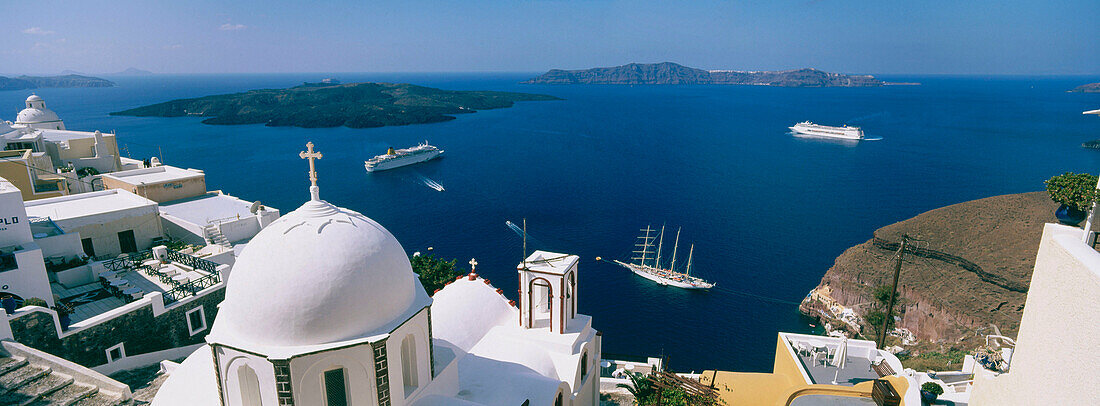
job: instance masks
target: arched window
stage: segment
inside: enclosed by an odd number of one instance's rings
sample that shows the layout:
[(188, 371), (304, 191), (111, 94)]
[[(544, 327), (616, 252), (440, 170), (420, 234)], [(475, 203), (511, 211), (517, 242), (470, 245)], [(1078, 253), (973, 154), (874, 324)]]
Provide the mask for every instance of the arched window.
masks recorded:
[(580, 361), (581, 379), (582, 383), (586, 379), (588, 371), (588, 355), (586, 350), (582, 354)]
[(247, 365), (242, 365), (237, 370), (237, 377), (242, 405), (247, 406), (261, 406), (261, 397), (259, 384), (257, 375), (253, 369)]
[(325, 392), (325, 406), (348, 406), (347, 387), (347, 383), (344, 368), (337, 368), (323, 372), (323, 380)]
[(417, 350), (414, 336), (410, 334), (405, 337), (402, 341), (401, 348), (401, 356), (403, 381), (405, 392), (405, 396), (407, 397), (418, 388)]

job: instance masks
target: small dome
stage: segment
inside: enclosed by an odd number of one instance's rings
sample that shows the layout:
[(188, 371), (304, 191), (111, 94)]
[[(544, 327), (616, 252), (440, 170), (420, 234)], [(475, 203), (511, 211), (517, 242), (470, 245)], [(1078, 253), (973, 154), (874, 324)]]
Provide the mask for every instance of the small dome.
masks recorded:
[(27, 108), (19, 112), (15, 124), (21, 124), (25, 125), (34, 124), (58, 122), (60, 121), (59, 116), (51, 110), (47, 109)]
[(392, 234), (376, 222), (359, 213), (338, 207), (320, 200), (311, 200), (298, 209), (282, 217), (266, 227), (251, 240), (236, 261), (227, 282), (226, 293), (211, 333), (220, 339), (228, 338), (259, 346), (299, 346), (332, 343), (385, 332), (378, 330), (403, 316), (414, 303), (419, 287), (405, 251)]
[(35, 94), (31, 94), (26, 100), (26, 102), (43, 101), (43, 99), (39, 96)]

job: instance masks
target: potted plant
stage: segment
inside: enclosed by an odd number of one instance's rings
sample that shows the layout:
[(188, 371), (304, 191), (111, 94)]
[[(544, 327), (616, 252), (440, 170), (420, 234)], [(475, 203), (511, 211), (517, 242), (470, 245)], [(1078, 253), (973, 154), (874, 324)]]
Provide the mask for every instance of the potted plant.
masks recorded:
[(9, 295), (4, 295), (0, 299), (0, 303), (7, 314), (13, 314), (16, 309), (17, 304), (15, 298)]
[(1060, 205), (1055, 214), (1060, 222), (1070, 225), (1076, 225), (1085, 219), (1093, 203), (1100, 194), (1097, 189), (1097, 177), (1089, 174), (1076, 174), (1071, 171), (1063, 174), (1052, 177), (1045, 182), (1046, 189), (1052, 200)]
[(60, 325), (62, 331), (66, 331), (71, 324), (71, 315), (75, 310), (69, 305), (65, 303), (58, 301), (54, 309), (57, 312)]
[(939, 395), (943, 394), (944, 390), (940, 385), (935, 382), (929, 382), (925, 383), (921, 385), (921, 396), (922, 400), (928, 403), (932, 403), (937, 399)]

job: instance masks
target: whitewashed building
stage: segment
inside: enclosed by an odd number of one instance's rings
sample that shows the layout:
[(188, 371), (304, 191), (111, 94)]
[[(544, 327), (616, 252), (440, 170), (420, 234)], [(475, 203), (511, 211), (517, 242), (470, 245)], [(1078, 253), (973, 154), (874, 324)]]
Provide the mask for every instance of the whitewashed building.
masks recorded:
[(49, 198), (25, 202), (26, 211), (29, 216), (35, 218), (49, 219), (67, 233), (79, 233), (84, 253), (90, 257), (104, 257), (147, 250), (165, 236), (161, 223), (157, 203), (124, 190), (111, 189), (73, 195)]
[(20, 190), (4, 179), (0, 178), (0, 298), (10, 296), (20, 301), (34, 297), (43, 299), (52, 306), (54, 304), (42, 251), (34, 239), (28, 217), (23, 206)]
[[(521, 280), (534, 287), (517, 308), (497, 289), (472, 272), (429, 297), (413, 272), (405, 250), (389, 231), (365, 215), (321, 201), (311, 160), (311, 200), (261, 230), (243, 250), (228, 279), (225, 298), (205, 344), (173, 371), (154, 399), (153, 405), (524, 405), (598, 405), (600, 336), (592, 327), (590, 317), (574, 312), (577, 256), (539, 252), (520, 268)], [(310, 147), (304, 158), (321, 158)], [(542, 280), (554, 287), (545, 290)]]

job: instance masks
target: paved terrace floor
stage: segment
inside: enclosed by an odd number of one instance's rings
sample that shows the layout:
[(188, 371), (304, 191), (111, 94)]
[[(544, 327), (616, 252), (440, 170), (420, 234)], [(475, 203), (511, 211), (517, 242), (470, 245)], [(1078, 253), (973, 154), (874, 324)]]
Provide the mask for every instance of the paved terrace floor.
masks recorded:
[[(69, 303), (74, 306), (74, 312), (71, 316), (72, 324), (82, 321), (122, 306), (128, 303), (125, 299), (113, 295), (99, 281), (92, 283), (71, 288), (67, 288), (57, 283), (50, 283), (54, 294), (61, 298), (63, 302)], [(153, 292), (159, 292), (163, 293), (174, 289), (173, 285), (161, 281), (158, 277), (149, 275), (137, 270), (130, 270), (120, 274), (119, 278), (127, 280), (131, 286), (139, 288), (146, 294)], [(156, 264), (156, 261), (148, 261), (145, 263), (159, 265), (159, 272), (174, 272), (187, 276), (191, 281), (208, 275), (206, 272), (193, 270), (189, 267), (179, 265), (174, 263), (164, 264)]]
[(853, 386), (857, 383), (877, 379), (879, 378), (876, 372), (871, 369), (871, 362), (868, 358), (850, 356), (846, 357), (846, 366), (837, 373), (838, 368), (830, 364), (821, 356), (815, 361), (812, 356), (804, 355), (800, 354), (799, 357), (806, 369), (815, 383), (820, 384), (831, 384), (836, 376), (837, 384), (845, 386)]

